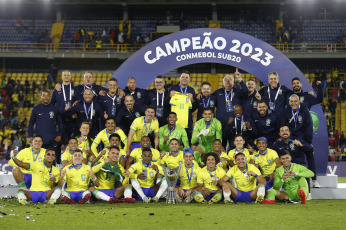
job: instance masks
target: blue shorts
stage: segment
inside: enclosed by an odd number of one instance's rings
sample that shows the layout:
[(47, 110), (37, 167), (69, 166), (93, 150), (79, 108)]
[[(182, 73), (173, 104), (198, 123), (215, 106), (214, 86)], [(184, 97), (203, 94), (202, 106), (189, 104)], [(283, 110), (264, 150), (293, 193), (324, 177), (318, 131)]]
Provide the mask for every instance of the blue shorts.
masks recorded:
[(30, 189), (32, 181), (32, 174), (24, 174), (24, 178), (25, 184), (28, 189)]
[(237, 188), (237, 196), (234, 201), (239, 202), (245, 202), (250, 203), (254, 201), (254, 199), (253, 201), (250, 197), (250, 195), (252, 191), (245, 192), (243, 191), (239, 191)]
[(266, 191), (272, 188), (273, 186), (273, 182), (275, 181), (268, 181), (267, 179), (266, 183), (265, 190)]
[(115, 198), (115, 191), (118, 189), (98, 189), (98, 191), (105, 193), (107, 195), (112, 198)]
[[(152, 188), (142, 188), (143, 192), (148, 198), (152, 198), (156, 196), (155, 195), (154, 187), (150, 187)], [(142, 201), (142, 197), (140, 196), (136, 193), (133, 194), (133, 195), (136, 200), (141, 201)]]
[(133, 150), (137, 148), (141, 148), (141, 144), (138, 142), (132, 142), (131, 145), (131, 149)]
[(77, 202), (79, 202), (83, 197), (83, 193), (86, 191), (67, 191), (65, 192), (69, 193), (71, 199)]
[[(216, 191), (213, 192), (215, 193), (212, 193), (208, 196), (205, 197), (205, 200), (209, 201), (216, 195)], [(221, 200), (218, 202), (223, 201), (222, 197), (223, 198), (221, 195)]]
[(34, 203), (38, 203), (38, 202), (42, 203), (47, 200), (46, 197), (46, 195), (50, 190), (46, 191), (29, 191), (30, 194), (32, 198), (32, 202)]

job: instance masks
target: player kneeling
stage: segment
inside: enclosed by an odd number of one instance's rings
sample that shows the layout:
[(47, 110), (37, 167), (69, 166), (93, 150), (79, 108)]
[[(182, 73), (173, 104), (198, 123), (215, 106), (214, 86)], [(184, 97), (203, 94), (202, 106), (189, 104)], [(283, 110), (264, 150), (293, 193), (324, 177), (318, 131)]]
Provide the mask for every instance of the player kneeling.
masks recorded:
[(18, 190), (17, 195), (19, 203), (24, 205), (28, 204), (28, 200), (34, 202), (32, 203), (44, 202), (48, 199), (48, 204), (55, 204), (56, 200), (60, 197), (61, 193), (61, 187), (55, 186), (57, 181), (59, 181), (60, 177), (60, 173), (58, 169), (53, 165), (55, 158), (55, 153), (53, 149), (47, 149), (44, 158), (43, 163), (38, 161), (29, 163), (25, 163), (21, 161), (16, 158), (13, 158), (13, 162), (18, 166), (22, 168), (32, 172), (32, 184), (29, 191), (22, 189)]
[(185, 162), (182, 166), (180, 170), (179, 176), (180, 182), (180, 186), (175, 188), (177, 196), (177, 201), (180, 202), (190, 203), (193, 199), (194, 197), (197, 193), (197, 175), (200, 169), (197, 162), (194, 161), (194, 153), (192, 149), (190, 148), (186, 148), (188, 149), (184, 149), (183, 154), (184, 162)]
[(222, 198), (222, 188), (219, 182), (224, 177), (226, 173), (224, 169), (220, 167), (216, 167), (220, 160), (216, 153), (208, 153), (203, 156), (203, 163), (207, 166), (200, 170), (197, 176), (197, 190), (198, 190), (197, 194), (194, 198), (197, 202), (202, 203), (208, 203), (210, 204), (219, 202)]
[[(225, 200), (224, 198), (224, 203), (232, 203), (231, 196), (234, 201), (239, 202), (251, 202), (256, 201), (256, 204), (264, 200), (266, 181), (257, 167), (251, 164), (248, 164), (244, 153), (237, 153), (234, 158), (236, 165), (232, 167), (222, 179), (220, 183), (223, 187)], [(238, 187), (236, 188), (229, 183), (228, 180), (234, 178)], [(256, 181), (257, 180), (258, 184), (256, 187)]]
[[(276, 170), (275, 175), (273, 189), (269, 189), (267, 192), (267, 198), (261, 203), (268, 204), (275, 204), (275, 198), (282, 201), (299, 201), (300, 199), (301, 204), (305, 204), (307, 197), (309, 193), (308, 184), (306, 178), (314, 177), (314, 173), (310, 170), (298, 164), (291, 163), (291, 157), (290, 152), (286, 150), (283, 150), (279, 152), (280, 159), (282, 164), (283, 165)], [(279, 191), (280, 187), (284, 187), (285, 191)]]
[(61, 172), (61, 177), (60, 184), (63, 188), (65, 183), (68, 185), (66, 191), (63, 191), (61, 197), (62, 201), (69, 204), (73, 204), (77, 201), (79, 204), (83, 204), (88, 201), (89, 201), (92, 196), (89, 190), (88, 191), (89, 178), (93, 180), (95, 184), (98, 184), (98, 180), (92, 171), (90, 166), (82, 163), (84, 159), (82, 150), (76, 149), (72, 156), (72, 163), (63, 168)]
[[(136, 198), (137, 200), (142, 201), (147, 203), (154, 202), (158, 202), (158, 201), (167, 189), (168, 186), (165, 178), (163, 177), (164, 173), (161, 166), (157, 165), (156, 163), (152, 162), (152, 153), (150, 148), (143, 148), (142, 153), (142, 161), (134, 164), (129, 168), (127, 172), (131, 179), (131, 183), (133, 187), (137, 192), (138, 196)], [(155, 188), (159, 187), (158, 191), (155, 194)], [(156, 186), (154, 184), (156, 178)]]
[[(95, 174), (99, 183), (96, 187), (90, 187), (89, 190), (97, 199), (107, 201), (110, 203), (132, 203), (136, 201), (132, 196), (132, 186), (128, 182), (128, 178), (124, 178), (124, 168), (120, 165), (119, 160), (120, 148), (114, 145), (109, 147), (108, 157), (104, 161), (100, 161), (96, 163), (92, 170)], [(124, 196), (123, 201), (118, 199)]]

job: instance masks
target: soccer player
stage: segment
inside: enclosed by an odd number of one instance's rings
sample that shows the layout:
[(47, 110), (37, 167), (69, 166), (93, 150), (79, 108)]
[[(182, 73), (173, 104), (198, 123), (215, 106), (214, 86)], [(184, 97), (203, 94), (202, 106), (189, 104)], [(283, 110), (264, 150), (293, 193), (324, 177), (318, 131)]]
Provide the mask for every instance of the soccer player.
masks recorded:
[[(76, 150), (80, 150), (78, 148), (78, 143), (77, 139), (73, 138), (72, 137), (69, 141), (68, 148), (62, 155), (61, 159), (63, 167), (65, 167), (73, 163), (73, 155)], [(82, 162), (83, 164), (87, 164), (88, 162), (87, 158), (86, 153), (83, 152), (82, 157), (83, 157)]]
[(141, 148), (137, 148), (133, 150), (132, 151), (129, 157), (127, 157), (126, 165), (126, 169), (129, 169), (132, 163), (137, 163), (142, 161), (142, 150), (145, 148), (149, 148), (151, 149), (152, 153), (152, 161), (159, 164), (161, 155), (159, 151), (149, 147), (151, 146), (151, 142), (149, 137), (147, 136), (142, 136), (140, 144), (141, 144)]
[(132, 95), (126, 95), (124, 101), (125, 106), (121, 108), (117, 116), (116, 117), (115, 121), (124, 132), (125, 134), (129, 134), (130, 127), (134, 120), (142, 115), (143, 115), (145, 110), (143, 110), (141, 106), (140, 108), (137, 103), (136, 104)]
[[(216, 96), (213, 94), (211, 94), (211, 84), (208, 82), (203, 82), (201, 86), (201, 96), (197, 96), (197, 100), (198, 111), (197, 116), (197, 121), (203, 118), (202, 114), (203, 114), (204, 109), (208, 108), (212, 108), (213, 109), (213, 113), (215, 112), (214, 109), (216, 105)], [(198, 97), (202, 97), (200, 98), (198, 98)]]
[(217, 154), (220, 160), (220, 161), (217, 166), (220, 167), (222, 167), (227, 173), (228, 169), (228, 162), (229, 158), (226, 152), (223, 151), (223, 148), (221, 140), (217, 139), (215, 139), (212, 146), (213, 150), (213, 152)]
[(177, 139), (171, 139), (170, 143), (169, 144), (170, 151), (161, 154), (161, 157), (160, 164), (167, 167), (174, 168), (179, 167), (177, 166), (183, 165), (184, 161), (183, 155), (183, 151), (179, 150), (179, 143)]
[[(103, 161), (96, 163), (92, 170), (95, 174), (99, 182), (99, 186), (94, 187), (90, 187), (89, 190), (96, 198), (100, 200), (107, 201), (110, 203), (116, 203), (118, 198), (119, 200), (123, 195), (125, 199), (121, 202), (129, 203), (133, 203), (135, 201), (132, 197), (132, 186), (128, 182), (128, 178), (125, 177), (124, 173), (124, 169), (119, 163), (119, 158), (120, 148), (116, 146), (110, 146), (107, 158)], [(115, 133), (111, 135), (116, 135)]]
[(82, 149), (83, 153), (85, 153), (87, 157), (88, 161), (88, 163), (92, 162), (95, 156), (94, 155), (91, 150), (91, 147), (93, 142), (92, 138), (89, 137), (90, 127), (90, 123), (88, 122), (82, 122), (81, 126), (80, 127), (80, 131), (81, 135), (80, 136), (76, 136), (76, 138), (78, 141), (78, 148)]
[(284, 86), (279, 84), (279, 76), (277, 72), (272, 72), (267, 75), (269, 76), (268, 77), (269, 85), (264, 87), (260, 90), (261, 98), (258, 100), (262, 100), (266, 101), (267, 105), (268, 105), (270, 110), (274, 112), (280, 121), (283, 117), (286, 103), (286, 97), (289, 90)]
[(64, 167), (61, 172), (60, 186), (62, 186), (66, 183), (67, 186), (66, 191), (62, 191), (61, 197), (62, 201), (69, 204), (73, 204), (77, 201), (79, 204), (83, 204), (88, 201), (89, 201), (92, 196), (88, 189), (89, 179), (91, 179), (96, 185), (100, 185), (90, 166), (82, 163), (84, 162), (83, 152), (78, 149), (73, 152), (72, 159), (72, 163), (65, 166)]
[(184, 70), (181, 75), (179, 84), (173, 85), (170, 89), (170, 93), (171, 101), (170, 99), (171, 109), (172, 112), (176, 112), (178, 120), (177, 124), (185, 128), (187, 135), (189, 140), (191, 140), (193, 124), (192, 114), (197, 108), (196, 98), (196, 94), (194, 89), (188, 85), (190, 81), (190, 71)]
[(147, 99), (147, 90), (145, 89), (141, 89), (136, 87), (136, 79), (132, 77), (131, 77), (128, 79), (127, 86), (124, 91), (125, 95), (129, 95), (128, 94), (132, 95), (139, 107), (143, 107), (142, 110), (145, 106), (145, 103)]
[[(152, 162), (152, 154), (150, 148), (144, 148), (142, 151), (142, 161), (134, 164), (129, 168), (129, 175), (131, 179), (131, 183), (133, 187), (136, 191), (138, 195), (136, 197), (137, 200), (142, 201), (146, 203), (155, 202), (155, 204), (159, 200), (166, 190), (168, 186), (165, 178), (163, 177), (164, 173), (161, 166), (157, 165), (158, 164)], [(155, 195), (155, 178), (156, 180), (156, 186), (160, 187)]]
[(256, 87), (256, 83), (254, 79), (251, 78), (247, 80), (246, 85), (248, 89), (248, 93), (247, 94), (244, 98), (242, 102), (242, 107), (244, 111), (244, 115), (247, 117), (251, 117), (252, 115), (253, 114), (257, 112), (257, 105), (261, 96), (257, 90)]
[(84, 92), (86, 89), (90, 89), (91, 90), (94, 97), (100, 96), (98, 95), (104, 96), (106, 95), (107, 89), (99, 85), (94, 84), (94, 80), (93, 73), (89, 71), (86, 71), (83, 78), (83, 82), (84, 84), (76, 86), (75, 87), (74, 98), (75, 96), (75, 101), (83, 101), (84, 97)]
[[(306, 178), (310, 178), (314, 176), (314, 173), (310, 170), (299, 164), (291, 163), (291, 156), (288, 150), (283, 150), (279, 152), (281, 164), (283, 165), (276, 169), (273, 188), (267, 191), (267, 198), (261, 203), (267, 204), (271, 204), (275, 203), (275, 198), (282, 201), (286, 200), (291, 201), (299, 201), (303, 204), (305, 204), (309, 192), (308, 185)], [(286, 191), (279, 191), (283, 187)]]
[(186, 148), (183, 152), (184, 156), (183, 157), (185, 162), (182, 166), (180, 170), (179, 176), (180, 184), (178, 187), (177, 185), (175, 189), (177, 196), (177, 201), (180, 202), (190, 203), (194, 198), (194, 197), (197, 193), (197, 175), (200, 169), (201, 168), (197, 165), (199, 164), (194, 163), (194, 153), (192, 149), (188, 148)]
[(248, 164), (252, 162), (251, 161), (253, 157), (250, 153), (248, 149), (244, 147), (245, 145), (245, 141), (242, 135), (236, 135), (234, 139), (234, 142), (235, 148), (229, 151), (228, 154), (228, 164), (232, 167), (236, 164), (235, 159), (236, 158), (234, 158), (237, 153), (242, 153), (245, 155)]
[[(16, 158), (24, 163), (39, 162), (43, 162), (46, 150), (46, 149), (42, 148), (43, 140), (44, 139), (38, 134), (33, 137), (32, 143), (32, 147), (27, 148), (23, 149), (17, 154), (17, 150), (12, 150), (14, 151), (14, 155), (16, 155)], [(30, 170), (22, 169), (18, 168), (14, 161), (11, 159), (8, 164), (14, 167), (12, 173), (13, 176), (16, 182), (21, 189), (26, 190), (30, 189), (32, 182), (32, 173)]]
[(212, 146), (212, 145), (215, 139), (217, 139), (221, 140), (222, 136), (222, 126), (220, 121), (215, 118), (213, 118), (214, 114), (213, 113), (213, 109), (209, 108), (205, 108), (203, 112), (203, 118), (196, 122), (193, 133), (191, 141), (192, 145), (198, 145), (195, 149), (195, 159), (197, 162), (201, 162), (201, 157), (204, 153), (213, 151)]
[(258, 133), (259, 136), (261, 136), (265, 137), (268, 141), (268, 145), (271, 146), (276, 140), (278, 136), (277, 134), (278, 132), (278, 127), (280, 124), (278, 119), (276, 115), (270, 110), (268, 110), (268, 106), (266, 102), (264, 101), (260, 101), (258, 102), (258, 106), (257, 108), (258, 112), (253, 115), (253, 119), (255, 123)]
[(127, 156), (131, 155), (130, 154), (130, 149), (141, 148), (140, 143), (141, 137), (146, 136), (148, 136), (153, 133), (154, 135), (154, 139), (155, 149), (158, 149), (159, 143), (158, 133), (159, 129), (159, 125), (157, 120), (154, 120), (155, 116), (155, 108), (151, 106), (148, 106), (145, 112), (145, 116), (140, 117), (135, 119), (132, 124), (130, 128), (130, 129), (127, 142)]
[(20, 160), (15, 157), (12, 159), (15, 164), (20, 167), (31, 172), (32, 174), (32, 185), (29, 191), (25, 189), (19, 189), (17, 193), (18, 200), (20, 204), (24, 205), (28, 204), (28, 200), (34, 202), (32, 203), (44, 202), (48, 199), (48, 204), (55, 204), (57, 199), (61, 196), (61, 187), (56, 186), (56, 184), (60, 178), (60, 171), (53, 165), (55, 158), (55, 154), (53, 149), (47, 149), (45, 153), (43, 161), (39, 161), (27, 163)]
[(118, 95), (121, 89), (118, 88), (118, 82), (116, 78), (111, 78), (108, 83), (108, 90), (105, 96), (101, 95), (97, 97), (98, 101), (102, 107), (106, 114), (105, 118), (107, 119), (109, 117), (114, 117), (114, 119), (119, 112), (119, 111), (124, 105), (124, 93), (121, 94), (121, 96)]
[(151, 105), (156, 108), (156, 116), (158, 120), (160, 127), (163, 126), (167, 124), (167, 120), (166, 119), (170, 110), (170, 106), (169, 101), (170, 99), (168, 91), (165, 90), (165, 80), (164, 76), (158, 75), (155, 80), (155, 89), (148, 91), (147, 102), (146, 100), (146, 105)]
[[(236, 202), (251, 202), (256, 200), (256, 204), (262, 202), (264, 198), (266, 181), (263, 177), (261, 173), (256, 166), (247, 163), (247, 159), (243, 153), (239, 152), (235, 156), (236, 165), (230, 169), (220, 182), (220, 184), (223, 188), (225, 200), (224, 198), (224, 203), (233, 203), (232, 200)], [(237, 187), (237, 189), (229, 183), (229, 179), (235, 179)], [(259, 184), (256, 186), (256, 182)], [(230, 198), (231, 195), (232, 201)]]
[(230, 144), (231, 148), (234, 148), (234, 137), (237, 135), (242, 135), (245, 141), (245, 145), (249, 144), (253, 146), (253, 141), (257, 136), (257, 130), (256, 126), (252, 120), (251, 117), (245, 117), (243, 113), (243, 109), (241, 105), (235, 105), (234, 108), (234, 117), (235, 118), (231, 117), (232, 122), (230, 124), (232, 132), (232, 136), (231, 140), (232, 140)]
[(286, 102), (286, 104), (289, 104), (289, 99), (291, 95), (296, 94), (299, 98), (299, 100), (302, 105), (310, 110), (312, 106), (317, 104), (322, 103), (323, 99), (323, 88), (321, 82), (322, 81), (316, 81), (316, 85), (318, 86), (317, 98), (313, 96), (313, 92), (303, 92), (302, 88), (302, 84), (299, 78), (297, 77), (296, 77), (292, 79), (292, 85), (293, 93), (290, 89), (287, 95)]
[(266, 138), (262, 137), (261, 137), (254, 141), (257, 146), (258, 150), (254, 155), (256, 168), (259, 168), (267, 182), (266, 186), (266, 190), (270, 189), (273, 185), (274, 175), (276, 169), (281, 166), (281, 163), (276, 151), (268, 148), (266, 147), (268, 146)]
[(57, 107), (50, 103), (50, 93), (47, 91), (42, 91), (41, 96), (42, 103), (34, 107), (31, 113), (28, 128), (28, 135), (31, 143), (34, 135), (35, 134), (40, 134), (43, 138), (43, 148), (53, 148), (57, 154), (57, 159), (56, 157), (57, 164), (60, 164), (61, 146), (62, 124), (61, 116)]
[(167, 118), (168, 124), (164, 126), (159, 129), (159, 147), (161, 152), (165, 152), (169, 151), (169, 143), (172, 138), (176, 139), (180, 142), (178, 143), (183, 143), (185, 149), (190, 147), (188, 138), (186, 132), (184, 128), (176, 124), (177, 120), (177, 114), (174, 112), (169, 112), (168, 116)]
[(216, 97), (216, 105), (217, 109), (216, 112), (216, 117), (221, 123), (223, 127), (223, 131), (222, 142), (225, 149), (229, 140), (230, 142), (231, 135), (231, 131), (229, 125), (230, 123), (228, 118), (233, 116), (233, 106), (237, 104), (241, 104), (241, 99), (247, 94), (248, 90), (246, 86), (241, 77), (241, 75), (237, 68), (234, 74), (237, 82), (239, 82), (239, 86), (237, 88), (234, 83), (234, 76), (226, 75), (223, 79), (223, 87), (213, 92)]
[(90, 131), (90, 135), (93, 139), (97, 135), (101, 128), (101, 123), (103, 120), (104, 116), (104, 112), (102, 108), (98, 102), (93, 100), (94, 97), (93, 92), (91, 89), (85, 89), (83, 95), (84, 100), (81, 100), (68, 110), (67, 112), (72, 118), (77, 119), (78, 125), (80, 127), (82, 122), (89, 122), (90, 126), (91, 126)]
[(105, 124), (106, 128), (99, 132), (93, 142), (91, 149), (94, 155), (97, 156), (98, 151), (97, 148), (98, 146), (102, 141), (104, 148), (110, 146), (109, 141), (109, 136), (114, 133), (118, 134), (121, 138), (122, 143), (123, 141), (124, 147), (123, 149), (128, 149), (126, 148), (127, 142), (127, 137), (122, 130), (118, 127), (116, 127), (115, 118), (113, 117), (108, 117)]
[(211, 204), (219, 202), (222, 198), (222, 188), (219, 182), (226, 174), (225, 170), (220, 167), (216, 167), (219, 162), (219, 158), (216, 154), (211, 152), (204, 155), (203, 158), (203, 162), (207, 167), (202, 168), (197, 175), (197, 195), (193, 198), (199, 203), (207, 203)]

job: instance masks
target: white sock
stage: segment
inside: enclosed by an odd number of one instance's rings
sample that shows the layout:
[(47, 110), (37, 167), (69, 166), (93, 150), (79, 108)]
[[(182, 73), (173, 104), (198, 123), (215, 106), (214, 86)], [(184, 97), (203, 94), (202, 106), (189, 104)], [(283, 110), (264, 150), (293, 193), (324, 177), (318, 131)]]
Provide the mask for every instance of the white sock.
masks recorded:
[(129, 187), (125, 188), (124, 194), (124, 198), (132, 198), (132, 187)]
[(224, 188), (223, 191), (224, 199), (229, 199), (231, 195), (231, 191), (227, 192), (225, 192)]
[(84, 191), (82, 195), (82, 200), (87, 194), (91, 194), (89, 190), (85, 190), (87, 191)]
[(260, 195), (264, 197), (265, 195), (265, 187), (266, 186), (263, 185), (259, 186), (257, 193), (257, 197), (260, 196)]
[(142, 200), (144, 198), (142, 197), (145, 197), (145, 195), (137, 179), (131, 179), (131, 183), (133, 187), (137, 192), (140, 197), (141, 195)]
[(109, 201), (110, 197), (104, 193), (98, 190), (95, 190), (93, 193), (93, 194), (96, 198), (100, 200)]
[(60, 197), (61, 193), (61, 188), (56, 188), (52, 195), (51, 195), (50, 199), (56, 199), (56, 200)]
[(27, 197), (26, 197), (24, 192), (23, 191), (19, 191), (18, 190), (17, 195), (18, 200), (21, 199), (27, 200)]
[(67, 196), (65, 197), (71, 198), (69, 193), (65, 191), (62, 191), (61, 196)]
[(157, 184), (161, 182), (163, 178), (157, 178), (156, 183)]
[(158, 191), (156, 195), (156, 196), (159, 200), (160, 198), (165, 191), (167, 190), (168, 186), (167, 182), (164, 178), (161, 182), (161, 184)]

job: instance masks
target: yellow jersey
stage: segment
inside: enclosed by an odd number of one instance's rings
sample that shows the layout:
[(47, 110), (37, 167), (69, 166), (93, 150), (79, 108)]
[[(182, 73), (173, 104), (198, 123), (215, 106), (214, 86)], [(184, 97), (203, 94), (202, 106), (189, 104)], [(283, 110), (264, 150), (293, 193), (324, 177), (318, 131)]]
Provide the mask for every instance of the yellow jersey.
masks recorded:
[(78, 170), (74, 165), (71, 164), (63, 168), (67, 171), (66, 172), (65, 177), (63, 178), (67, 183), (67, 187), (66, 191), (83, 191), (88, 190), (89, 177), (89, 172), (91, 171), (91, 167), (88, 165), (81, 164), (81, 166)]
[[(143, 161), (142, 160), (142, 148), (137, 148), (133, 150), (132, 151), (130, 155), (130, 156), (134, 158), (134, 161), (135, 163)], [(151, 148), (152, 154), (152, 161), (155, 162), (159, 163), (160, 161), (160, 155), (161, 155), (159, 151), (155, 149)]]
[[(82, 143), (78, 145), (78, 148), (82, 150), (91, 150), (91, 146), (92, 140), (89, 140), (89, 138), (85, 139), (87, 140), (82, 141)], [(80, 137), (77, 138), (78, 137), (76, 137), (78, 141)]]
[(110, 145), (109, 140), (109, 136), (114, 133), (118, 134), (120, 136), (121, 140), (124, 144), (125, 145), (123, 149), (127, 149), (127, 137), (121, 129), (119, 129), (115, 131), (112, 133), (108, 133), (107, 129), (104, 129), (98, 133), (92, 144), (91, 149), (95, 156), (97, 156), (98, 150), (97, 152), (97, 148), (101, 141), (104, 145), (104, 147), (109, 147)]
[[(41, 148), (38, 153), (39, 154), (34, 154), (33, 152), (33, 148), (31, 147), (21, 150), (17, 155), (16, 158), (21, 161), (25, 163), (38, 162), (43, 162), (46, 150), (47, 149)], [(12, 158), (9, 162), (9, 165), (13, 166), (18, 168), (18, 167), (14, 162)], [(26, 174), (31, 174), (31, 172), (30, 170), (26, 170), (22, 168), (21, 167), (21, 171)]]
[(200, 170), (201, 170), (197, 163), (193, 163), (192, 167), (187, 169), (185, 164), (183, 164), (180, 170), (179, 176), (180, 182), (180, 186), (181, 188), (186, 190), (194, 188), (198, 187), (197, 186), (197, 175)]
[[(61, 159), (62, 163), (64, 161), (71, 161), (72, 159), (73, 153), (69, 152), (71, 151), (66, 151), (61, 155)], [(87, 159), (86, 153), (83, 152), (83, 159)]]
[(54, 166), (50, 167), (52, 168), (47, 168), (44, 162), (39, 162), (35, 161), (37, 162), (31, 162), (30, 165), (29, 171), (33, 172), (32, 173), (32, 184), (30, 188), (30, 191), (47, 191), (52, 189), (53, 187), (53, 182), (49, 179), (52, 177), (56, 178), (55, 184), (56, 183), (58, 183), (60, 179), (60, 171)]
[(216, 185), (214, 185), (212, 181), (215, 180), (219, 182), (225, 175), (226, 173), (224, 169), (220, 167), (215, 167), (215, 168), (211, 173), (208, 169), (207, 166), (203, 168), (202, 168), (197, 175), (197, 183), (203, 185), (204, 187), (209, 189), (215, 192), (217, 190), (221, 188)]
[(257, 151), (255, 155), (255, 164), (259, 166), (264, 177), (269, 175), (273, 173), (276, 167), (276, 165), (275, 161), (278, 157), (278, 155), (276, 151), (268, 148), (267, 149), (264, 153), (265, 154), (261, 154)]
[(188, 128), (189, 116), (189, 110), (192, 109), (192, 104), (188, 94), (178, 93), (180, 92), (175, 92), (170, 101), (171, 109), (171, 111), (176, 113), (177, 115), (178, 120), (177, 120), (176, 124), (184, 128)]
[[(100, 162), (99, 164), (95, 165), (92, 169), (96, 176), (99, 182), (99, 187), (97, 187), (95, 186), (96, 189), (114, 189), (115, 187), (116, 182), (120, 182), (113, 176), (112, 176), (109, 178), (107, 178), (107, 172), (101, 169), (105, 164), (104, 162)], [(117, 161), (118, 166), (120, 169), (121, 170), (123, 179), (124, 179), (124, 173), (125, 171), (123, 167)]]
[(147, 136), (151, 133), (157, 134), (159, 130), (159, 125), (158, 120), (152, 120), (149, 124), (145, 122), (145, 117), (143, 116), (136, 118), (133, 122), (130, 128), (130, 129), (134, 131), (135, 133), (133, 137), (132, 142), (140, 142), (140, 141), (143, 136)]
[[(247, 148), (244, 148), (242, 152), (245, 156), (247, 160), (248, 165), (249, 164), (253, 158), (253, 155), (250, 155), (250, 153)], [(236, 163), (234, 159), (234, 155), (235, 157), (236, 153), (240, 153), (239, 152), (235, 150), (237, 149), (233, 149), (228, 152), (228, 156), (229, 160), (231, 160), (235, 165)]]
[(169, 152), (167, 152), (165, 156), (161, 159), (160, 164), (166, 166), (166, 167), (175, 168), (179, 166), (184, 164), (183, 151), (179, 151), (177, 156), (175, 157)]
[(221, 158), (224, 158), (229, 159), (229, 158), (226, 152), (222, 152), (219, 154), (220, 162), (216, 165), (219, 167), (224, 168), (222, 169), (226, 169), (228, 168), (228, 164), (227, 161), (221, 161)]
[(245, 174), (247, 171), (251, 171), (255, 173), (257, 176), (261, 176), (261, 174), (258, 168), (252, 164), (247, 164), (246, 170), (242, 171), (238, 168), (238, 165), (236, 165), (229, 170), (225, 175), (231, 179), (233, 179), (234, 178), (236, 182), (238, 190), (247, 192), (256, 189), (256, 178), (258, 177), (245, 175)]
[(134, 164), (128, 169), (130, 173), (130, 178), (137, 178), (138, 175), (142, 173), (146, 174), (146, 178), (142, 180), (140, 179), (138, 179), (138, 181), (143, 188), (149, 188), (153, 187), (155, 183), (155, 179), (157, 172), (153, 169), (151, 167), (152, 164), (154, 164), (158, 167), (159, 171), (159, 174), (164, 175), (164, 173), (162, 169), (162, 167), (155, 163), (151, 162), (150, 163), (149, 165), (145, 165), (143, 161), (139, 162)]

